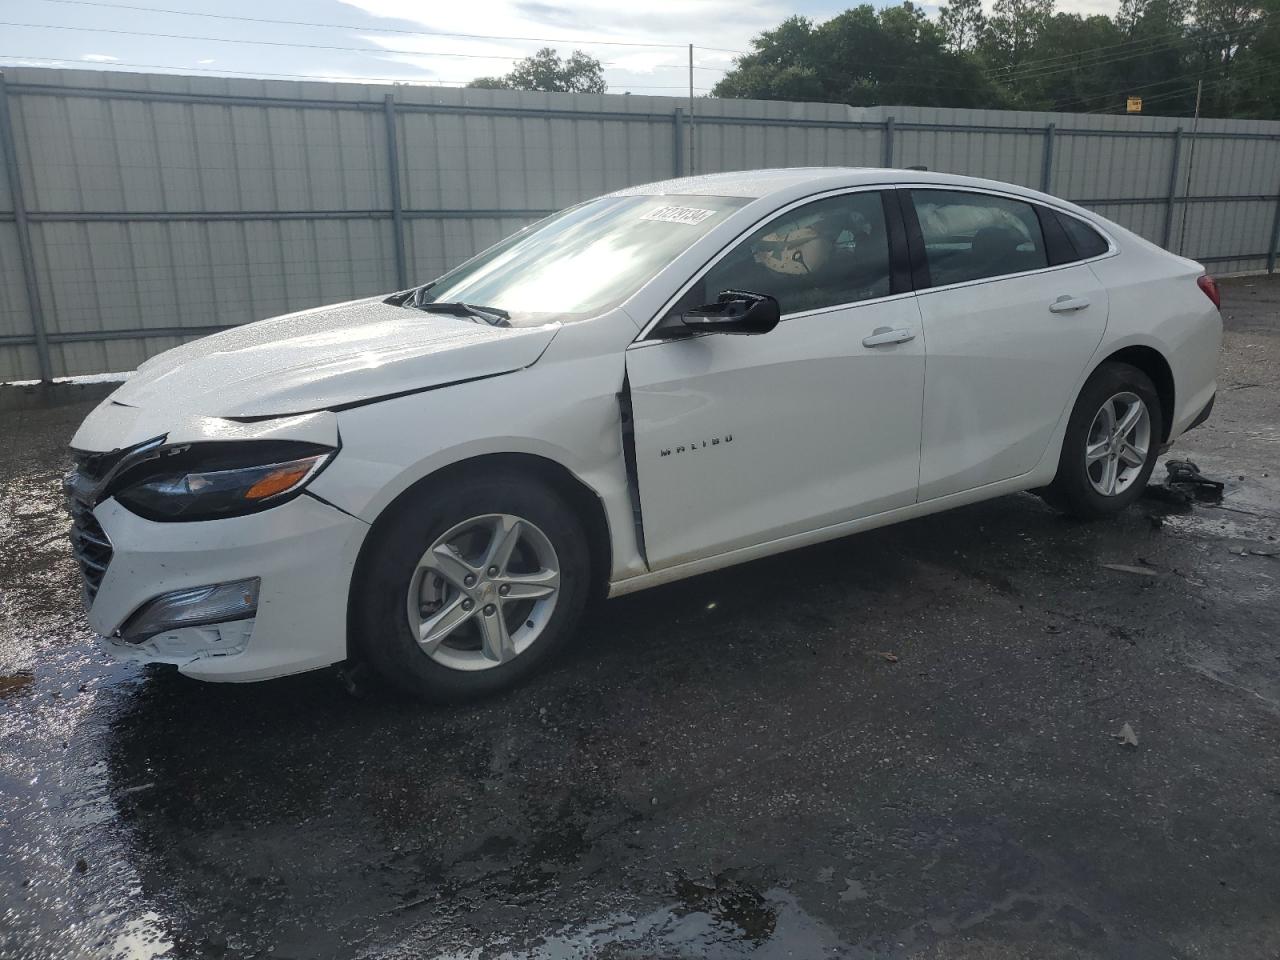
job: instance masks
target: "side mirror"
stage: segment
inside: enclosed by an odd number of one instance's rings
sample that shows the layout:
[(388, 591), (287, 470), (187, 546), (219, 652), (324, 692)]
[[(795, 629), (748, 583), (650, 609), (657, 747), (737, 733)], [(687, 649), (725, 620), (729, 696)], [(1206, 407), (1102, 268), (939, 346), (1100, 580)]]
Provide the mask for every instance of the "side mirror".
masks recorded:
[(716, 303), (693, 308), (682, 313), (679, 318), (684, 327), (693, 332), (745, 335), (765, 334), (775, 328), (780, 320), (780, 305), (774, 297), (743, 291), (722, 291)]

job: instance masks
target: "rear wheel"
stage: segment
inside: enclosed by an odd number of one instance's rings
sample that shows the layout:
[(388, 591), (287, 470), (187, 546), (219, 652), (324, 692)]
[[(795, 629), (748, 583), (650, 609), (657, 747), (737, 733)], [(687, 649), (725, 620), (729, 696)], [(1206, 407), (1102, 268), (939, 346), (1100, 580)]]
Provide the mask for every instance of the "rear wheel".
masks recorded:
[(535, 482), (501, 477), (462, 478), (451, 488), (426, 491), (404, 504), (376, 532), (354, 584), (353, 621), (359, 648), (386, 680), (413, 694), (436, 701), (457, 701), (487, 694), (510, 686), (530, 673), (570, 637), (585, 603), (589, 580), (589, 554), (581, 524), (559, 495)]
[(1098, 368), (1085, 384), (1074, 407), (1065, 432), (1058, 470), (1052, 485), (1040, 492), (1046, 501), (1072, 515), (1087, 519), (1115, 514), (1141, 496), (1158, 456), (1163, 427), (1161, 406), (1154, 386), (1145, 373), (1128, 364), (1109, 361)]

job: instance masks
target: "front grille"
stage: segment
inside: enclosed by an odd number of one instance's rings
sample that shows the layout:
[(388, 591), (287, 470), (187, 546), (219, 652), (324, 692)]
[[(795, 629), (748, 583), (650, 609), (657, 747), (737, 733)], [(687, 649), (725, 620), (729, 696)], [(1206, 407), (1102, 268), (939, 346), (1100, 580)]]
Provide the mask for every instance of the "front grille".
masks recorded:
[(154, 455), (154, 451), (165, 441), (163, 435), (126, 448), (104, 453), (73, 450), (74, 466), (64, 479), (64, 490), (68, 510), (73, 521), (70, 536), (74, 556), (81, 568), (86, 608), (91, 608), (113, 555), (112, 544), (92, 512), (104, 490), (121, 471), (130, 469), (142, 458)]
[(86, 609), (92, 606), (113, 554), (112, 544), (93, 514), (97, 492), (102, 482), (127, 451), (93, 453), (72, 450), (76, 462), (64, 480), (67, 507), (73, 520), (70, 535), (74, 556), (81, 569)]

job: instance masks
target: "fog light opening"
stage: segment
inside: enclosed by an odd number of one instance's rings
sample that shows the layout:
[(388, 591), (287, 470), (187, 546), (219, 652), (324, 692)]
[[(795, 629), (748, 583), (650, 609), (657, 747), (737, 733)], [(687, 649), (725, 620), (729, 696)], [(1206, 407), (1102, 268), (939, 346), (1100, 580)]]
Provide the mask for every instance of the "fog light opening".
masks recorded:
[(177, 629), (247, 619), (256, 616), (260, 585), (259, 577), (237, 581), (176, 590), (156, 597), (143, 604), (116, 633), (125, 642), (137, 643), (155, 635)]

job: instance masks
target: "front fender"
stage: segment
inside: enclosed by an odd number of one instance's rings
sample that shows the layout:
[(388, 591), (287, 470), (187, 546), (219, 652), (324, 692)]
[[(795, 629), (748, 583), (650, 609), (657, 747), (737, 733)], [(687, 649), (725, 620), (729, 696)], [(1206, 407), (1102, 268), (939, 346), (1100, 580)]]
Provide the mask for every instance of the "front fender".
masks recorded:
[[(489, 455), (523, 454), (541, 458), (561, 467), (600, 498), (611, 537), (611, 575), (630, 575), (643, 569), (635, 533), (623, 453), (618, 391), (622, 380), (621, 359), (594, 357), (540, 365), (507, 375), (339, 412), (343, 451), (312, 485), (312, 492), (371, 525), (404, 491), (448, 466)], [(539, 404), (530, 398), (551, 398)]]

